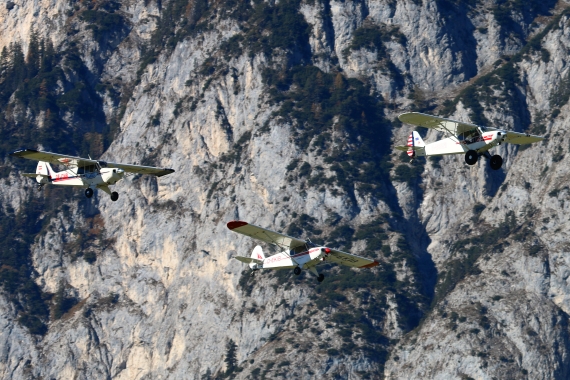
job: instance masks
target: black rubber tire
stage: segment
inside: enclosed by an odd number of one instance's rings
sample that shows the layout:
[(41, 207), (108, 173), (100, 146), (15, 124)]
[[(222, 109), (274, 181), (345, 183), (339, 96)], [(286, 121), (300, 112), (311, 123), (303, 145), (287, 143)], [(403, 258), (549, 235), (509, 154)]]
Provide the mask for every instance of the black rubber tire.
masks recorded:
[(254, 277), (255, 273), (255, 271), (251, 271), (250, 273), (250, 277)]
[(322, 282), (324, 279), (324, 273), (323, 275), (322, 273), (318, 275), (317, 280), (318, 282)]
[(490, 165), (493, 170), (497, 170), (501, 168), (502, 166), (503, 161), (500, 155), (493, 155), (490, 160)]
[(91, 188), (87, 188), (85, 191), (85, 195), (87, 198), (91, 198), (93, 196), (94, 192)]
[(293, 271), (295, 275), (300, 275), (301, 273), (301, 268), (297, 266), (298, 267), (295, 267)]
[(474, 165), (477, 163), (478, 159), (478, 153), (474, 150), (470, 150), (465, 153), (465, 162), (469, 165)]
[(116, 192), (112, 192), (111, 195), (111, 200), (113, 201), (117, 201), (119, 197), (119, 194)]

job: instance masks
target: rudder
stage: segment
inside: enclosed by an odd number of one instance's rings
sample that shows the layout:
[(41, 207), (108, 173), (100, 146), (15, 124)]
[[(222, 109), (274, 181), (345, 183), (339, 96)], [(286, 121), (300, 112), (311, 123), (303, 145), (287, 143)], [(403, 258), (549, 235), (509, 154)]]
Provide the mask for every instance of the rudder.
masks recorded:
[[(407, 146), (411, 148), (415, 147), (418, 148), (424, 148), (425, 144), (423, 140), (417, 131), (413, 131), (409, 136)], [(416, 155), (416, 151), (413, 149), (408, 149), (407, 153), (409, 157), (414, 158)]]
[(417, 131), (413, 131), (412, 134), (414, 141), (414, 146), (419, 147), (425, 147), (425, 144), (423, 140)]
[(265, 256), (263, 252), (262, 247), (258, 245), (259, 246), (256, 246), (252, 252), (251, 257), (255, 259), (262, 260), (266, 259), (265, 258)]
[(47, 176), (51, 176), (50, 170), (51, 171), (52, 171), (51, 168), (47, 162), (39, 161), (36, 168), (36, 174), (44, 175)]

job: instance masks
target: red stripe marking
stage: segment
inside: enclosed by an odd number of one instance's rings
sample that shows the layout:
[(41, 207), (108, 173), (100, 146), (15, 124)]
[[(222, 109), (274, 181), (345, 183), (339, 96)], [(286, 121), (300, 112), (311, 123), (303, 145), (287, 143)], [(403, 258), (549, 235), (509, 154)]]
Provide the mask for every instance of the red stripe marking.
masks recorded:
[(231, 221), (227, 223), (227, 225), (228, 229), (232, 230), (240, 227), (248, 225), (248, 223), (243, 221)]
[(74, 177), (60, 178), (52, 179), (52, 182), (59, 182), (63, 181), (68, 180), (79, 178), (78, 176)]
[(299, 257), (307, 254), (315, 252), (320, 250), (320, 248), (314, 248), (314, 249), (293, 255), (289, 256), (292, 258), (295, 257)]

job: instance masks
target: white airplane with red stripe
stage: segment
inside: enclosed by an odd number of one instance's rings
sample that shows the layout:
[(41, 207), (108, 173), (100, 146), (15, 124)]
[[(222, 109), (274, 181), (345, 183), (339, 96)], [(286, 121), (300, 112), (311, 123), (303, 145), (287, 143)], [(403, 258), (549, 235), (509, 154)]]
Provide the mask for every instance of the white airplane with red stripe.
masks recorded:
[(299, 275), (303, 269), (308, 270), (316, 276), (319, 282), (324, 281), (324, 275), (316, 270), (316, 265), (329, 262), (357, 268), (370, 268), (379, 265), (378, 261), (362, 257), (323, 246), (318, 246), (308, 241), (295, 238), (241, 221), (229, 221), (227, 226), (230, 230), (267, 243), (281, 247), (284, 251), (266, 258), (260, 245), (255, 247), (250, 257), (238, 256), (233, 258), (247, 264), (252, 269), (251, 276), (259, 269), (293, 269), (294, 274)]
[(446, 137), (438, 141), (426, 144), (416, 130), (409, 135), (407, 146), (395, 146), (396, 149), (407, 152), (408, 156), (414, 159), (421, 156), (435, 156), (461, 154), (465, 154), (465, 162), (469, 165), (474, 165), (478, 162), (478, 158), (482, 156), (488, 159), (492, 169), (497, 170), (501, 168), (503, 161), (499, 155), (491, 155), (488, 150), (504, 143), (509, 143), (521, 145), (542, 141), (544, 137), (528, 134), (472, 124), (415, 112), (399, 114), (399, 121), (412, 125), (436, 130), (444, 133)]
[[(150, 174), (160, 177), (174, 172), (174, 169), (135, 165), (123, 164), (83, 158), (29, 149), (22, 149), (9, 154), (12, 156), (38, 161), (36, 169), (36, 173), (23, 173), (22, 175), (26, 177), (35, 178), (38, 184), (38, 190), (42, 189), (44, 185), (49, 184), (64, 186), (72, 186), (86, 188), (85, 192), (86, 198), (91, 198), (94, 193), (94, 189), (99, 189), (110, 195), (112, 201), (118, 200), (119, 194), (111, 191), (109, 187), (130, 174)], [(50, 164), (63, 165), (66, 169), (55, 173)]]

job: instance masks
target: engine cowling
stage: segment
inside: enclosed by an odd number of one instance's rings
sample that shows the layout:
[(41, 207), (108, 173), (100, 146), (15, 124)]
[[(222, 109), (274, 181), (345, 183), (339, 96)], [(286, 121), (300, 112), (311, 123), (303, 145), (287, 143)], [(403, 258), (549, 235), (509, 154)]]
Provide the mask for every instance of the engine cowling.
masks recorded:
[(493, 132), (488, 132), (484, 134), (483, 133), (483, 138), (486, 144), (489, 144), (498, 145), (504, 141), (507, 135), (506, 132), (502, 131), (491, 131)]
[(122, 169), (114, 168), (112, 169), (107, 171), (101, 174), (103, 181), (108, 184), (111, 185), (115, 184), (117, 181), (121, 180), (124, 176), (124, 170)]

